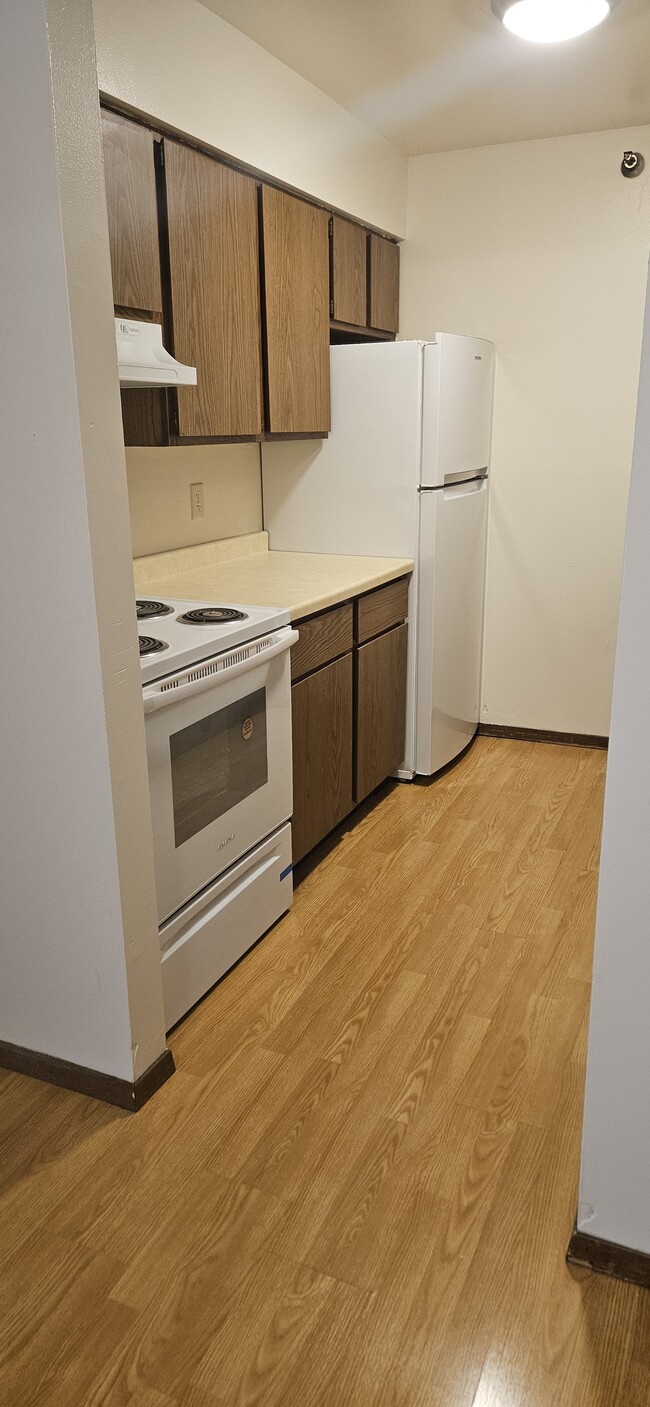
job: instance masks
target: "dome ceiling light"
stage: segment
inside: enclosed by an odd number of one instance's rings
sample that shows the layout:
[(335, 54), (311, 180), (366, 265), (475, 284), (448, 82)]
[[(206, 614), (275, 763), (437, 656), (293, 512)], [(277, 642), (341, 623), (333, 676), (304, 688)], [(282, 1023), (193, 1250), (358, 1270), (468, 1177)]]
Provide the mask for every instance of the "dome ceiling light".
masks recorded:
[(508, 30), (520, 37), (538, 43), (551, 43), (563, 41), (586, 32), (599, 24), (608, 17), (618, 0), (492, 0), (492, 10)]

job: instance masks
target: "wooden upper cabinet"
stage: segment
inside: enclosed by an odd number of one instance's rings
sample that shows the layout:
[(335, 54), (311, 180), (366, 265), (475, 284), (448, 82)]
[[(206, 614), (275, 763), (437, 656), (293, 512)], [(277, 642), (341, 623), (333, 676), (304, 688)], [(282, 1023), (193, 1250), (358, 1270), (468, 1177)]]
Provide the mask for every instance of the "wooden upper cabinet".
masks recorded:
[(102, 127), (110, 248), (115, 307), (133, 315), (140, 314), (159, 319), (162, 311), (162, 304), (153, 134), (149, 129), (109, 111), (102, 109)]
[(330, 427), (329, 350), (329, 253), (327, 212), (287, 193), (268, 186), (262, 186), (262, 220), (265, 288), (267, 379), (267, 430), (273, 434), (326, 434)]
[(367, 321), (367, 249), (368, 235), (364, 227), (337, 216), (332, 216), (332, 318), (351, 325), (365, 326)]
[(370, 292), (369, 323), (371, 327), (391, 332), (397, 332), (399, 324), (399, 248), (397, 244), (371, 232), (369, 243), (370, 275)]
[(178, 388), (178, 438), (258, 437), (263, 429), (257, 184), (254, 179), (175, 141), (163, 140), (174, 354), (178, 360), (197, 367), (197, 386)]

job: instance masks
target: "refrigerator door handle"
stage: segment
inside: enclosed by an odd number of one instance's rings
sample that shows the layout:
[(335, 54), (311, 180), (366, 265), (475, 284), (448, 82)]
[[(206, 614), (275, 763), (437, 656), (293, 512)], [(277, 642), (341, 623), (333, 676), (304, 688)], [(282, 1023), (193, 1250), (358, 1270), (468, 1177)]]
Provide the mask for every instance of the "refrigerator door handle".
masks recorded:
[(443, 479), (443, 486), (446, 487), (454, 484), (468, 482), (473, 482), (477, 479), (481, 479), (487, 477), (488, 471), (488, 467), (484, 466), (474, 474), (466, 475), (461, 472), (446, 474)]
[(470, 477), (466, 477), (461, 474), (453, 474), (445, 476), (444, 480), (442, 485), (419, 485), (417, 491), (421, 493), (439, 492), (453, 488), (458, 488), (476, 484), (481, 484), (488, 478), (487, 469)]
[(442, 495), (444, 500), (457, 499), (470, 496), (482, 492), (487, 484), (487, 476), (479, 476), (444, 486), (442, 490)]

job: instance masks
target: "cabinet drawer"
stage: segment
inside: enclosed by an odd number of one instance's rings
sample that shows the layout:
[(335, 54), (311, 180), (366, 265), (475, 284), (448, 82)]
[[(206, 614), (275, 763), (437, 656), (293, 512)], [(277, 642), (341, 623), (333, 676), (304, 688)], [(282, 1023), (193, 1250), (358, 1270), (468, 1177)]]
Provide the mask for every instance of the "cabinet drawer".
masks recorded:
[(361, 644), (406, 619), (408, 611), (408, 590), (409, 578), (403, 577), (359, 598), (357, 605), (357, 642)]
[(353, 605), (349, 603), (335, 609), (314, 617), (298, 624), (299, 639), (291, 652), (291, 674), (293, 680), (317, 669), (339, 656), (351, 650), (353, 642)]

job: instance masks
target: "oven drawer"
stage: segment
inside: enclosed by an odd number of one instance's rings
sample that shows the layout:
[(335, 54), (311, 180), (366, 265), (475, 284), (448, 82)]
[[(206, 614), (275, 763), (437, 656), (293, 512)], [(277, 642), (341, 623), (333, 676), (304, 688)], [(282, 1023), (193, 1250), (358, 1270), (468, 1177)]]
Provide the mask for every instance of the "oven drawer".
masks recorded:
[(161, 927), (160, 936), (165, 1027), (168, 1031), (267, 930), (292, 904), (291, 827), (287, 824), (228, 870), (180, 913)]

